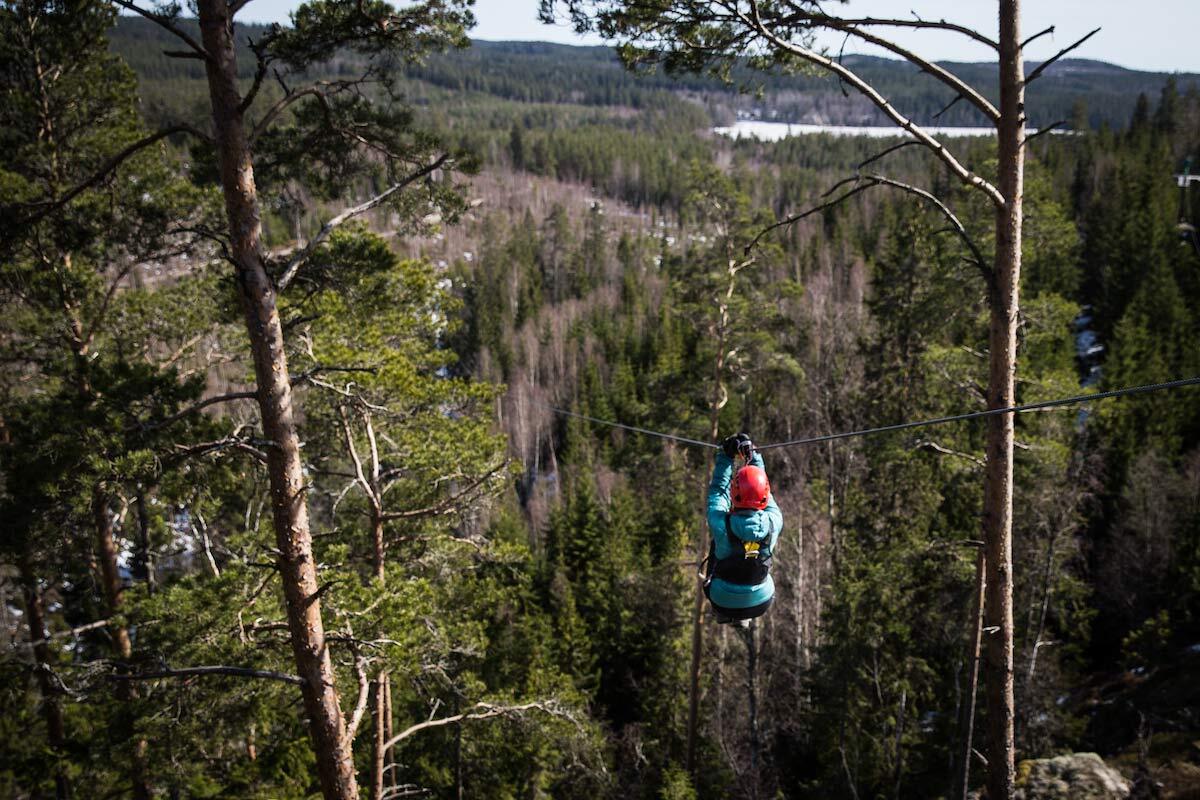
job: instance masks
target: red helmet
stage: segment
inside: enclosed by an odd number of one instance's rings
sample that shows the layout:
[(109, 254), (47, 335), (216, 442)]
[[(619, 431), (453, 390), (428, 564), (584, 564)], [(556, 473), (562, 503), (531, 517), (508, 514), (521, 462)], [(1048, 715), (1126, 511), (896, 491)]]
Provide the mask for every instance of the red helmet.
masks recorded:
[(770, 486), (765, 471), (757, 466), (748, 465), (743, 467), (736, 473), (733, 484), (732, 495), (733, 509), (756, 509), (761, 510), (766, 508), (770, 493)]

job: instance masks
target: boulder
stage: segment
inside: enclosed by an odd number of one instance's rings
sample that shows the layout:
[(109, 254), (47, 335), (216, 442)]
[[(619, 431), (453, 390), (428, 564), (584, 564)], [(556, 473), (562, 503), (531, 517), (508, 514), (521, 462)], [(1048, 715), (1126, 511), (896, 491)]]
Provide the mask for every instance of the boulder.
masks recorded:
[(1107, 765), (1096, 753), (1075, 753), (1052, 758), (1021, 761), (1018, 765), (1014, 800), (1126, 800), (1130, 791), (1130, 784), (1117, 770)]

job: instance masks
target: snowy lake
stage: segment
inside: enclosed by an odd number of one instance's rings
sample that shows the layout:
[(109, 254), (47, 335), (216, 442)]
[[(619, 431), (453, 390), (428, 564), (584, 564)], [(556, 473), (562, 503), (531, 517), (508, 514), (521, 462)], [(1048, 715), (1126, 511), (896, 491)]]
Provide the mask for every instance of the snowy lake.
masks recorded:
[[(876, 138), (898, 138), (908, 136), (904, 131), (894, 126), (850, 126), (773, 122), (754, 120), (738, 120), (733, 126), (713, 128), (714, 133), (736, 139), (747, 137), (767, 141), (777, 141), (786, 137), (824, 133), (836, 136), (862, 136)], [(930, 134), (950, 137), (986, 136), (995, 135), (995, 129), (990, 127), (925, 127)]]

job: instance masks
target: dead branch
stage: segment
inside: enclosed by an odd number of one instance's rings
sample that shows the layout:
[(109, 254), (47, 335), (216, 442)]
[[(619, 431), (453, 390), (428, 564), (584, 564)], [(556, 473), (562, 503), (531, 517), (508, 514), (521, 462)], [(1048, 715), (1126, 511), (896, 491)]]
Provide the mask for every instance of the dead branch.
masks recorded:
[(1032, 134), (1026, 135), (1023, 139), (1021, 145), (1025, 146), (1038, 137), (1051, 132), (1066, 124), (1066, 120), (1060, 120), (1040, 128)]
[(964, 81), (944, 68), (889, 40), (863, 30), (838, 18), (819, 14), (811, 17), (816, 24), (852, 35), (890, 51), (920, 68), (924, 72), (954, 89), (960, 97), (966, 98), (994, 123), (999, 121), (1000, 115), (995, 106), (976, 90)]
[(362, 489), (373, 509), (375, 514), (379, 514), (381, 510), (381, 499), (371, 483), (366, 479), (361, 459), (357, 452), (349, 419), (344, 406), (339, 406), (339, 414), (341, 418), (343, 434), (355, 472), (355, 480)]
[(359, 686), (359, 692), (355, 707), (347, 726), (346, 735), (346, 740), (353, 742), (367, 706), (370, 686), (366, 670), (366, 664), (355, 646), (354, 651), (354, 667)]
[(962, 182), (983, 192), (999, 209), (1005, 205), (1005, 199), (996, 187), (964, 166), (943, 144), (924, 129), (902, 114), (868, 82), (841, 64), (813, 50), (782, 38), (763, 23), (759, 16), (757, 0), (751, 0), (750, 5), (751, 12), (749, 17), (738, 8), (733, 11), (739, 19), (775, 47), (836, 74), (856, 89), (881, 110), (899, 127), (927, 146)]
[(1027, 86), (1042, 74), (1047, 68), (1067, 54), (1080, 46), (1102, 29), (1098, 27), (1093, 30), (1067, 47), (1061, 50), (1049, 59), (1045, 61), (1036, 68), (1025, 78), (1024, 85)]
[(171, 33), (187, 45), (196, 56), (210, 62), (212, 57), (203, 46), (191, 36), (177, 26), (171, 16), (140, 7), (135, 3), (128, 0), (114, 0), (115, 4), (147, 19)]
[(14, 640), (10, 644), (10, 649), (32, 649), (48, 641), (66, 638), (75, 638), (84, 633), (103, 628), (109, 626), (110, 620), (103, 619), (65, 630), (51, 633), (45, 638), (40, 640), (27, 642)]
[(1020, 45), (1021, 49), (1023, 50), (1034, 41), (1043, 36), (1053, 34), (1057, 28), (1053, 25), (1025, 39)]
[(885, 157), (891, 153), (910, 146), (923, 146), (923, 143), (916, 140), (907, 140), (898, 144), (889, 147), (879, 153), (868, 158), (857, 165), (856, 170), (860, 171), (866, 166)]
[(957, 234), (971, 252), (974, 262), (986, 278), (990, 278), (990, 269), (959, 219), (941, 200), (926, 190), (878, 174), (855, 175), (837, 183), (822, 196), (828, 196), (847, 183), (853, 182), (854, 186), (839, 196), (766, 227), (756, 235), (746, 247), (746, 252), (756, 246), (762, 237), (776, 229), (799, 221), (807, 217), (837, 205), (855, 195), (875, 186), (890, 186), (920, 197), (935, 206), (949, 222), (953, 231)]
[(247, 453), (261, 463), (266, 464), (268, 460), (266, 452), (253, 446), (250, 442), (235, 435), (221, 439), (189, 446), (176, 445), (174, 455), (181, 457), (189, 457), (202, 455), (230, 448)]
[(934, 441), (926, 439), (917, 442), (915, 448), (918, 449), (927, 449), (945, 455), (949, 455), (968, 460), (978, 468), (983, 469), (985, 465), (982, 459), (968, 453), (947, 448)]
[(176, 124), (160, 130), (128, 145), (105, 161), (94, 174), (62, 195), (54, 199), (33, 203), (26, 206), (36, 209), (31, 215), (21, 220), (21, 225), (31, 225), (40, 221), (59, 208), (68, 204), (82, 193), (103, 181), (110, 173), (135, 154), (165, 138), (178, 133), (188, 133), (204, 140), (211, 141), (210, 137), (189, 124)]
[(459, 501), (468, 497), (508, 465), (508, 461), (502, 461), (486, 473), (471, 483), (468, 487), (438, 503), (421, 509), (387, 512), (382, 515), (382, 519), (386, 521), (424, 517), (437, 516), (453, 512)]
[(859, 26), (902, 27), (924, 29), (939, 29), (959, 33), (999, 51), (999, 43), (966, 26), (948, 22), (944, 19), (936, 20), (924, 20), (917, 17), (911, 20), (866, 17), (853, 19), (839, 18), (843, 24)]
[(227, 666), (200, 666), (176, 669), (162, 669), (153, 671), (123, 674), (114, 672), (109, 677), (115, 680), (131, 681), (152, 680), (167, 678), (184, 678), (197, 676), (218, 675), (282, 681), (294, 685), (304, 685), (304, 679), (295, 675), (275, 671)]
[(275, 119), (292, 104), (305, 97), (324, 97), (325, 91), (334, 84), (328, 81), (322, 81), (300, 89), (290, 90), (284, 85), (285, 95), (272, 105), (251, 131), (247, 138), (252, 146)]
[(153, 429), (164, 427), (210, 406), (240, 400), (257, 400), (258, 396), (256, 391), (240, 391), (206, 398), (174, 414), (148, 426)]
[(951, 109), (955, 105), (965, 97), (961, 94), (959, 94), (939, 111), (932, 116), (932, 120), (937, 120), (945, 113)]
[(550, 715), (572, 719), (571, 715), (563, 709), (553, 700), (537, 701), (515, 706), (499, 706), (481, 702), (472, 707), (477, 710), (442, 718), (432, 719), (413, 725), (396, 735), (386, 742), (383, 749), (386, 751), (405, 739), (424, 730), (474, 720), (480, 720), (504, 716), (520, 716), (526, 712), (535, 710)]
[(336, 227), (380, 205), (393, 195), (425, 176), (439, 169), (450, 157), (448, 153), (444, 153), (435, 160), (393, 185), (383, 192), (356, 206), (346, 210), (326, 222), (318, 233), (311, 239), (299, 253), (292, 257), (278, 283), (278, 290), (281, 294), (286, 290), (303, 264)]

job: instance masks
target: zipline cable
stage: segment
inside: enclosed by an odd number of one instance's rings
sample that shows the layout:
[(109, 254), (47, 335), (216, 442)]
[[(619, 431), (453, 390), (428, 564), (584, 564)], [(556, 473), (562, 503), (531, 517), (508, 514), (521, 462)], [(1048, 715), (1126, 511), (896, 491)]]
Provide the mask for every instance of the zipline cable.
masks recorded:
[(596, 418), (574, 412), (547, 404), (541, 404), (560, 414), (608, 426), (640, 433), (656, 437), (713, 449), (719, 449), (719, 445), (679, 436), (655, 431)]
[(1200, 376), (1167, 382), (1130, 387), (1098, 393), (993, 409), (925, 420), (908, 422), (855, 431), (831, 434), (764, 445), (755, 445), (758, 450), (818, 443), (828, 441), (920, 427), (931, 426), (1010, 413), (1019, 413), (1069, 405), (1114, 397), (1147, 393), (1200, 384)]
[[(1129, 387), (1097, 393), (955, 415), (825, 435), (756, 446), (757, 451), (812, 444), (842, 439), (937, 425), (1011, 413), (1015, 414), (1087, 402), (1109, 398), (1163, 391), (1200, 384), (1200, 376), (1166, 382)], [(581, 414), (547, 404), (540, 403), (556, 413), (603, 425), (711, 449), (720, 449), (719, 445), (698, 440), (601, 419)]]

